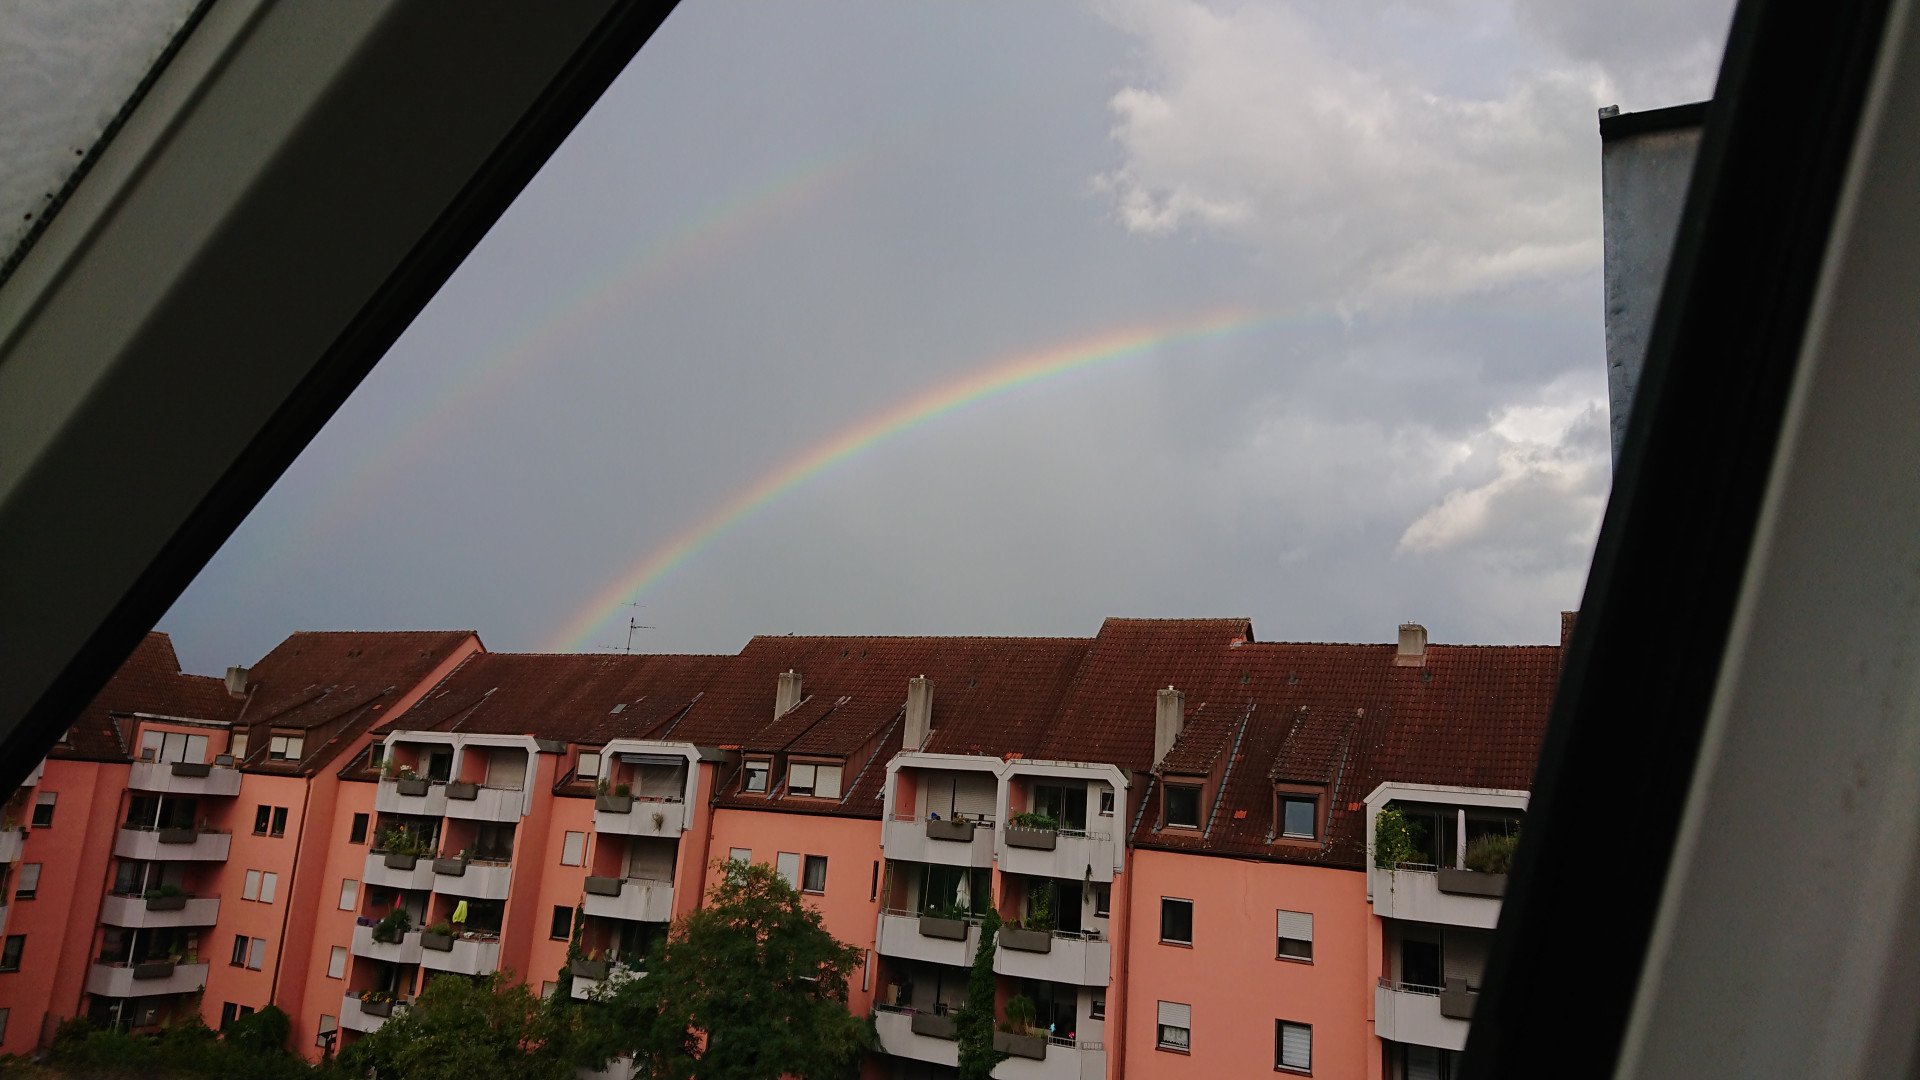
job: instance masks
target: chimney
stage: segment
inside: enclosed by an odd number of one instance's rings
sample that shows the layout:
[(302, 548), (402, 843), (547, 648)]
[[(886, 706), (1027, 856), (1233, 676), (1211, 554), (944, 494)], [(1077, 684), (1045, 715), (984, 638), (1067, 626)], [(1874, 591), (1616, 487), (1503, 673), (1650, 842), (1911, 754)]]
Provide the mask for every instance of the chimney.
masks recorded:
[(232, 698), (244, 698), (246, 694), (250, 668), (231, 665), (227, 670), (225, 678), (225, 687)]
[(931, 715), (933, 700), (933, 684), (922, 674), (909, 680), (903, 741), (903, 748), (907, 750), (918, 750), (924, 747), (931, 733)]
[(776, 719), (785, 714), (799, 704), (801, 700), (802, 681), (800, 673), (792, 669), (779, 675), (777, 689), (774, 715)]
[(1574, 631), (1578, 615), (1578, 611), (1561, 611), (1561, 624), (1560, 644), (1563, 650), (1569, 645)]
[(1153, 762), (1157, 769), (1174, 745), (1183, 728), (1184, 720), (1184, 694), (1170, 686), (1157, 692), (1154, 751)]
[(1394, 661), (1395, 666), (1424, 666), (1427, 641), (1427, 632), (1424, 626), (1410, 622), (1399, 625), (1397, 651)]

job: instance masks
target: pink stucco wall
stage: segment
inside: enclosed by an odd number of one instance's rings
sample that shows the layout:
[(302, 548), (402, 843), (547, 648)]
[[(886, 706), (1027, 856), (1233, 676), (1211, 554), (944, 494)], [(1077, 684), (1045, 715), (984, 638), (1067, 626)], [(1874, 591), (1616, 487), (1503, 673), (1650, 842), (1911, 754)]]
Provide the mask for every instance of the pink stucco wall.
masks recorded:
[[(1353, 871), (1136, 849), (1129, 878), (1128, 980), (1134, 988), (1124, 1017), (1125, 1071), (1130, 1080), (1246, 1076), (1274, 1072), (1274, 1022), (1281, 1019), (1313, 1025), (1313, 1076), (1359, 1078), (1378, 1072), (1377, 1057), (1370, 1049), (1372, 918), (1365, 896), (1365, 874)], [(1311, 964), (1275, 958), (1276, 912), (1282, 909), (1314, 913), (1314, 956)], [(1162, 999), (1192, 1006), (1191, 1050), (1187, 1055), (1158, 1049), (1157, 1005)], [(1159, 942), (1159, 907), (1163, 895), (1195, 900), (1192, 947), (1166, 945)]]

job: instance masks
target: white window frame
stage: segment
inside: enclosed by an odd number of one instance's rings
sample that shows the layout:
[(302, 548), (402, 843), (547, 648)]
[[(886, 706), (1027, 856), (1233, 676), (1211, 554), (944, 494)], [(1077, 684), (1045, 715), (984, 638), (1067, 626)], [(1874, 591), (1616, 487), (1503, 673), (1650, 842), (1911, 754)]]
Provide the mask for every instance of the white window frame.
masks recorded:
[(327, 973), (327, 978), (341, 979), (345, 977), (349, 959), (349, 949), (344, 946), (332, 946), (331, 948)]
[(562, 866), (580, 866), (584, 864), (586, 833), (582, 831), (564, 831), (563, 836), (563, 843), (560, 861)]
[(257, 901), (260, 889), (261, 879), (259, 870), (250, 869), (246, 871), (243, 887), (242, 898), (248, 901)]
[(347, 879), (343, 877), (338, 902), (339, 910), (352, 911), (357, 908), (357, 902), (359, 882), (357, 879)]
[[(1184, 1053), (1189, 1053), (1191, 1049), (1191, 1004), (1159, 1001), (1157, 1011), (1156, 1048)], [(1169, 1031), (1178, 1031), (1182, 1037), (1176, 1039), (1168, 1039)]]
[[(1306, 1075), (1310, 1075), (1312, 1070), (1312, 1025), (1294, 1021), (1276, 1020), (1276, 1070)], [(1305, 1063), (1297, 1065), (1286, 1060), (1286, 1037), (1290, 1030), (1303, 1031), (1306, 1041)]]

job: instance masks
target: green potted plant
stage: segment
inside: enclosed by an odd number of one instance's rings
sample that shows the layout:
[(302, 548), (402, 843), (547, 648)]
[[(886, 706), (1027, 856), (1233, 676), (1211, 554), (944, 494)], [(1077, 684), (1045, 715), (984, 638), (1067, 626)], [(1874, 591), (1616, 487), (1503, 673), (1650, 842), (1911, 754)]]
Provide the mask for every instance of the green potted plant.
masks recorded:
[(957, 941), (963, 941), (967, 938), (966, 910), (955, 901), (944, 904), (930, 906), (923, 911), (918, 921), (918, 931), (920, 935), (932, 938)]
[(374, 925), (371, 935), (375, 942), (398, 945), (412, 928), (410, 916), (405, 908), (396, 908)]
[(395, 998), (390, 991), (368, 989), (361, 991), (359, 996), (361, 1012), (366, 1015), (381, 1017), (388, 1017), (392, 1014)]
[(1006, 841), (1009, 846), (1039, 850), (1054, 850), (1057, 846), (1058, 822), (1045, 812), (1023, 812), (1011, 815), (1006, 831)]
[(1374, 836), (1374, 863), (1376, 867), (1393, 870), (1405, 864), (1417, 864), (1423, 861), (1424, 854), (1422, 850), (1424, 837), (1417, 824), (1406, 817), (1400, 808), (1388, 805), (1376, 814)]
[(153, 889), (148, 889), (144, 895), (146, 909), (150, 911), (179, 911), (184, 909), (189, 893), (178, 885), (164, 884)]
[(441, 857), (433, 860), (433, 870), (435, 874), (440, 875), (460, 877), (464, 875), (471, 860), (472, 847), (470, 845), (451, 857)]
[(1036, 883), (1030, 888), (1028, 916), (1022, 925), (1007, 925), (1000, 930), (998, 942), (1000, 946), (1019, 951), (1050, 954), (1054, 922), (1052, 910), (1053, 893), (1052, 886)]
[(1045, 1060), (1048, 1039), (1044, 1032), (1036, 1033), (1034, 1026), (1037, 1010), (1032, 999), (1024, 995), (1015, 995), (1006, 1002), (1003, 1021), (994, 1035), (993, 1048), (998, 1052), (1036, 1060)]
[(443, 920), (424, 929), (421, 935), (421, 944), (423, 948), (446, 952), (451, 951), (455, 936), (453, 928), (449, 921)]
[(1438, 873), (1438, 888), (1443, 893), (1493, 898), (1503, 897), (1513, 856), (1518, 844), (1518, 835), (1485, 834), (1470, 841), (1466, 848), (1463, 868), (1441, 868)]
[(614, 786), (611, 792), (607, 791), (608, 780), (603, 777), (598, 786), (595, 804), (595, 811), (624, 814), (631, 812), (633, 802), (629, 785), (624, 783)]

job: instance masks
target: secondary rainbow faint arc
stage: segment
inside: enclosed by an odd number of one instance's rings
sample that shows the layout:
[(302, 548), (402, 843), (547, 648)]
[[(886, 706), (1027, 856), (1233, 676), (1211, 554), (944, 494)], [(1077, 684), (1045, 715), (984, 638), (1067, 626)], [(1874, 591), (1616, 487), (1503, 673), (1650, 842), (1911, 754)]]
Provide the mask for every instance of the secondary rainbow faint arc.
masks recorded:
[(584, 649), (587, 639), (633, 597), (651, 588), (725, 531), (789, 491), (838, 464), (922, 424), (981, 401), (1066, 373), (1132, 356), (1175, 343), (1223, 336), (1271, 321), (1271, 317), (1226, 313), (1189, 321), (1111, 332), (1015, 357), (931, 389), (833, 435), (766, 474), (638, 560), (574, 613), (554, 640), (552, 652)]

